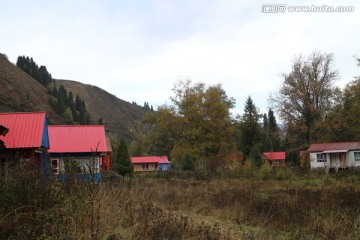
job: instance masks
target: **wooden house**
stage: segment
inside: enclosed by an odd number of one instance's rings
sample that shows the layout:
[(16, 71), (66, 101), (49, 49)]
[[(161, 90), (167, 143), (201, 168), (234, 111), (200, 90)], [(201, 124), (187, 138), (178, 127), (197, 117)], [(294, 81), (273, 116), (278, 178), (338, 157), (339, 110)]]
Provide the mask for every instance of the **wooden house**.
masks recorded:
[(0, 113), (0, 125), (2, 125), (0, 139), (5, 147), (0, 150), (0, 171), (1, 175), (7, 175), (10, 167), (16, 164), (34, 166), (34, 170), (39, 171), (46, 172), (48, 169), (47, 153), (49, 146), (49, 141), (46, 116), (44, 112), (34, 112), (30, 113), (26, 112), (20, 112), (16, 113)]
[(360, 167), (360, 142), (333, 142), (331, 143), (319, 143), (311, 144), (307, 151), (310, 156), (310, 164), (311, 168), (320, 168), (333, 169), (336, 171), (339, 169), (343, 169), (351, 167)]
[(285, 152), (264, 152), (263, 155), (263, 160), (268, 164), (273, 167), (282, 167), (286, 166), (285, 162), (286, 154)]
[(158, 172), (170, 170), (171, 166), (171, 161), (170, 163), (167, 156), (146, 156), (144, 157), (131, 157), (131, 160), (134, 166), (134, 172)]
[(51, 168), (54, 174), (58, 176), (60, 179), (64, 179), (68, 176), (75, 176), (86, 181), (93, 181), (97, 182), (101, 179), (100, 169), (110, 170), (110, 157), (111, 149), (109, 140), (105, 137), (105, 129), (103, 125), (90, 125), (82, 126), (76, 125), (74, 126), (49, 126), (50, 149), (49, 150), (51, 162)]

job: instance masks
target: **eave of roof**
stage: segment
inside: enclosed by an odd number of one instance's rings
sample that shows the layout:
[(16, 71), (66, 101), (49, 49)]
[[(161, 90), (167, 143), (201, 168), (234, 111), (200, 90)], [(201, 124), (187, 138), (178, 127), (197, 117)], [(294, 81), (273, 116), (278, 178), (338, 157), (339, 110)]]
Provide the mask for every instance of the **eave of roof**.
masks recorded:
[(263, 155), (269, 160), (285, 160), (286, 156), (285, 152), (264, 152)]
[(359, 150), (360, 148), (360, 142), (333, 142), (331, 143), (317, 143), (311, 144), (307, 151), (310, 152), (320, 152), (334, 150), (340, 150), (344, 151), (355, 150)]
[(168, 160), (167, 156), (146, 156), (142, 157), (131, 157), (131, 160), (133, 164), (150, 163), (157, 163), (162, 164), (171, 163)]

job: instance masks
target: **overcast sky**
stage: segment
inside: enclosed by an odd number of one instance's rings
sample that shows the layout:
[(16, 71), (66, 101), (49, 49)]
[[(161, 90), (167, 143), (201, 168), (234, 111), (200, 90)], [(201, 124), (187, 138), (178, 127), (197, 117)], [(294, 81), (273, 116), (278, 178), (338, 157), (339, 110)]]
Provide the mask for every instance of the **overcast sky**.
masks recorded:
[[(181, 79), (191, 78), (193, 82), (201, 82), (211, 85), (221, 83), (228, 96), (236, 98), (236, 108), (233, 113), (242, 113), (246, 98), (250, 95), (262, 112), (267, 111), (269, 94), (278, 90), (283, 81), (281, 74), (290, 72), (294, 57), (302, 53), (305, 57), (314, 51), (333, 53), (335, 59), (334, 68), (338, 70), (341, 77), (335, 84), (342, 88), (356, 76), (360, 75), (360, 68), (356, 66), (355, 55), (360, 56), (360, 1), (295, 1), (291, 1), (227, 0), (96, 0), (20, 1), (14, 0), (10, 1), (0, 0), (0, 52), (6, 54), (11, 62), (15, 63), (19, 55), (31, 56), (39, 65), (45, 65), (54, 78), (73, 80), (98, 86), (124, 100), (142, 105), (146, 101), (155, 107), (170, 102), (169, 97), (173, 95), (172, 87)], [(354, 12), (288, 12), (288, 6), (325, 6), (335, 7), (340, 6), (354, 6)], [(262, 9), (267, 12), (269, 3), (287, 4), (283, 13), (263, 13)]]

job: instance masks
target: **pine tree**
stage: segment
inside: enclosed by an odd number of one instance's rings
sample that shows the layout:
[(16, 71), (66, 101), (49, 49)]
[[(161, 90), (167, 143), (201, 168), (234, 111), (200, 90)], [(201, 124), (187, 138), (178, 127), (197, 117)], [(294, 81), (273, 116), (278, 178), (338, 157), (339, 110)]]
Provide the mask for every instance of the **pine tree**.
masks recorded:
[(279, 151), (281, 147), (280, 131), (277, 125), (276, 119), (272, 110), (273, 109), (269, 109), (268, 115), (269, 119), (268, 118), (269, 126), (268, 130), (269, 132), (269, 136), (271, 144), (271, 151)]
[(273, 151), (271, 141), (269, 134), (269, 121), (267, 115), (268, 114), (263, 114), (263, 124), (261, 136), (262, 141), (261, 141), (263, 146), (262, 147), (262, 151), (265, 152)]
[(249, 156), (249, 160), (251, 160), (254, 167), (259, 167), (263, 164), (262, 155), (259, 148), (257, 144), (254, 144), (251, 149)]
[(127, 145), (123, 139), (122, 139), (119, 144), (118, 146), (115, 160), (113, 164), (113, 169), (117, 172), (122, 176), (124, 177), (124, 176), (132, 173), (134, 169), (134, 167), (131, 161), (128, 150)]
[(241, 148), (245, 155), (245, 156), (249, 156), (251, 150), (253, 146), (253, 145), (258, 143), (260, 139), (260, 127), (258, 122), (260, 116), (256, 107), (253, 101), (250, 96), (249, 96), (246, 101), (244, 112), (240, 122), (240, 133), (241, 131), (240, 144)]

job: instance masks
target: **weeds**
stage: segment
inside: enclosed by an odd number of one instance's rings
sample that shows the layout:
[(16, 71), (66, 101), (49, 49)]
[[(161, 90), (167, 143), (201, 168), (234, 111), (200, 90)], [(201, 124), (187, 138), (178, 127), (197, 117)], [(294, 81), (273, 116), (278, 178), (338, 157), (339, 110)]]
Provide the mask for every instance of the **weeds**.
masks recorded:
[(1, 180), (0, 189), (0, 235), (5, 239), (230, 239), (353, 239), (360, 235), (360, 195), (359, 178), (356, 172), (340, 176), (312, 174), (303, 177), (287, 169), (282, 169), (281, 178), (277, 176), (278, 171), (263, 169), (261, 174), (251, 169), (252, 177), (200, 181), (192, 179), (179, 179), (177, 173), (167, 177), (135, 176), (131, 182), (120, 179), (115, 179), (96, 184), (83, 183), (75, 180), (44, 182), (35, 174), (17, 172), (10, 181)]

